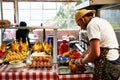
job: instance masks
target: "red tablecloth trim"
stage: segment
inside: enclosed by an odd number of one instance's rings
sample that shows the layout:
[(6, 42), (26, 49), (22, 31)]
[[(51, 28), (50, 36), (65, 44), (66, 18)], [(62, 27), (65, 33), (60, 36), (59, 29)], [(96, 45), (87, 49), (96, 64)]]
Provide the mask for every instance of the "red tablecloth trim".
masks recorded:
[[(58, 72), (56, 68), (56, 64), (55, 66), (54, 64), (52, 68), (21, 68), (15, 69), (15, 70), (11, 68), (7, 65), (2, 65), (4, 66), (0, 66), (0, 80), (58, 80)], [(14, 72), (15, 71), (17, 72)]]
[(92, 80), (93, 75), (91, 74), (68, 74), (64, 75), (59, 75), (59, 80)]
[(69, 74), (63, 75), (59, 75), (58, 72), (58, 67), (57, 65), (53, 65), (53, 67), (51, 68), (25, 68), (25, 67), (17, 69), (10, 68), (8, 65), (4, 65), (0, 66), (0, 80), (92, 80), (93, 76), (92, 74), (71, 74), (67, 75)]

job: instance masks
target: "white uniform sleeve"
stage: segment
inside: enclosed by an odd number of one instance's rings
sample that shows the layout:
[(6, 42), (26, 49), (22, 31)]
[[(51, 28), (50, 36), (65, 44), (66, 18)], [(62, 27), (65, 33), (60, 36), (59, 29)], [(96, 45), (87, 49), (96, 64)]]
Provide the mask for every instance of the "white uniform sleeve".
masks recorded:
[(89, 40), (94, 39), (100, 39), (101, 38), (100, 35), (100, 28), (97, 24), (93, 23), (89, 23), (87, 27), (87, 33)]

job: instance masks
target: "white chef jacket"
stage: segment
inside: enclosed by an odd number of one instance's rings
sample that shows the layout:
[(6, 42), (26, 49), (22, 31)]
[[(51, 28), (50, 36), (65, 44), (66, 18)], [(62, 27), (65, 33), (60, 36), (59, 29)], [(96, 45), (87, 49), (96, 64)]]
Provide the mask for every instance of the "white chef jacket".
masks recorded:
[[(100, 47), (116, 48), (118, 48), (118, 43), (114, 30), (109, 22), (106, 20), (98, 17), (94, 17), (94, 19), (93, 17), (89, 23), (88, 22), (87, 29), (87, 33), (89, 40), (94, 39), (95, 38), (100, 40)], [(107, 57), (108, 60), (116, 60), (119, 56), (118, 50), (116, 49), (113, 49), (109, 50), (109, 51), (106, 57)]]

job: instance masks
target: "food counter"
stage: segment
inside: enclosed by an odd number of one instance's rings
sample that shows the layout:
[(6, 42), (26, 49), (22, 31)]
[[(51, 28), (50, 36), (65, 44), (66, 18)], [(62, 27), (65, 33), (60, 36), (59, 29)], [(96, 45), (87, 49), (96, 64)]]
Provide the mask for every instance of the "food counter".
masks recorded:
[[(41, 42), (37, 41), (35, 43), (32, 47), (32, 50), (29, 50), (28, 47), (28, 42), (24, 43), (20, 42), (21, 43), (18, 43), (13, 40), (12, 39), (11, 47), (10, 49), (6, 51), (6, 46), (5, 44), (2, 44), (1, 49), (1, 51), (6, 53), (4, 57), (3, 55), (3, 61), (1, 65), (0, 63), (0, 79), (5, 80), (66, 80), (64, 79), (69, 80), (67, 79), (72, 80), (70, 79), (76, 80), (80, 79), (85, 80), (91, 80), (92, 78), (92, 74), (90, 73), (81, 73), (71, 74), (71, 70), (68, 74), (59, 74), (59, 67), (60, 67), (57, 62), (57, 46), (56, 48), (57, 42), (57, 35), (54, 35), (54, 44), (52, 48), (51, 44), (47, 44), (45, 41), (43, 44)], [(58, 33), (57, 32), (57, 28), (51, 28), (54, 29), (54, 34)], [(74, 56), (75, 56), (74, 53), (76, 50), (74, 51), (73, 49), (73, 52), (69, 51), (69, 53), (73, 53), (74, 54), (70, 54)], [(31, 62), (32, 63), (27, 62), (27, 60)], [(44, 28), (43, 26), (42, 30)], [(53, 52), (52, 50), (53, 48)], [(4, 48), (3, 46), (4, 45)]]
[[(35, 66), (30, 66), (28, 65), (29, 61), (29, 59), (32, 57), (28, 57), (28, 59), (22, 62), (18, 65), (19, 64), (15, 65), (10, 63), (13, 61), (9, 61), (9, 63), (7, 62), (3, 62), (0, 66), (0, 79), (5, 80), (79, 80), (77, 79), (86, 80), (92, 80), (93, 75), (92, 74), (91, 72), (86, 72), (88, 71), (84, 72), (78, 71), (77, 73), (73, 72), (71, 72), (71, 71), (67, 65), (63, 66), (63, 67), (58, 64), (60, 63), (56, 64), (52, 64), (52, 66), (48, 67), (41, 67), (37, 65), (39, 64), (33, 65)], [(36, 55), (40, 53), (36, 53), (35, 55)], [(46, 60), (45, 58), (44, 56), (44, 60)], [(44, 63), (43, 65), (45, 66)], [(33, 54), (32, 56), (34, 56)], [(88, 68), (87, 70), (89, 70)], [(38, 60), (38, 57), (37, 58)]]
[(59, 66), (58, 71), (59, 75), (58, 79), (59, 77), (59, 80), (92, 80), (93, 78), (93, 70), (89, 67), (90, 68), (86, 67), (86, 71), (82, 72), (80, 71), (75, 72), (71, 72), (70, 68), (67, 66)]

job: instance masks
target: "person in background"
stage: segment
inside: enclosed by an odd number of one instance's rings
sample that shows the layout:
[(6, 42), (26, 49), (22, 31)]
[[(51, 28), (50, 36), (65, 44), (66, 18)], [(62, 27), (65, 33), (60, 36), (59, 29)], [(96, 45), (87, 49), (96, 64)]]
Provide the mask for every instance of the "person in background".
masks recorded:
[(118, 43), (114, 30), (111, 25), (107, 20), (98, 17), (94, 17), (94, 14), (97, 12), (94, 10), (81, 9), (80, 11), (79, 9), (77, 13), (76, 11), (75, 17), (76, 23), (81, 27), (79, 28), (83, 29), (87, 31), (87, 37), (88, 35), (90, 45), (86, 51), (80, 59), (76, 59), (75, 61), (76, 65), (80, 66), (84, 66), (85, 64), (89, 62), (93, 62), (95, 66), (94, 67), (94, 71), (93, 80), (118, 80), (119, 77), (120, 79), (120, 53), (119, 55), (118, 50), (119, 46)]
[[(18, 29), (16, 32), (16, 39), (19, 43), (20, 42), (20, 38), (22, 38), (22, 42), (25, 43), (26, 42), (26, 38), (28, 39), (28, 43), (30, 48), (30, 44), (29, 33), (29, 29)], [(26, 27), (27, 25), (27, 23), (23, 21), (20, 22), (20, 27)]]

